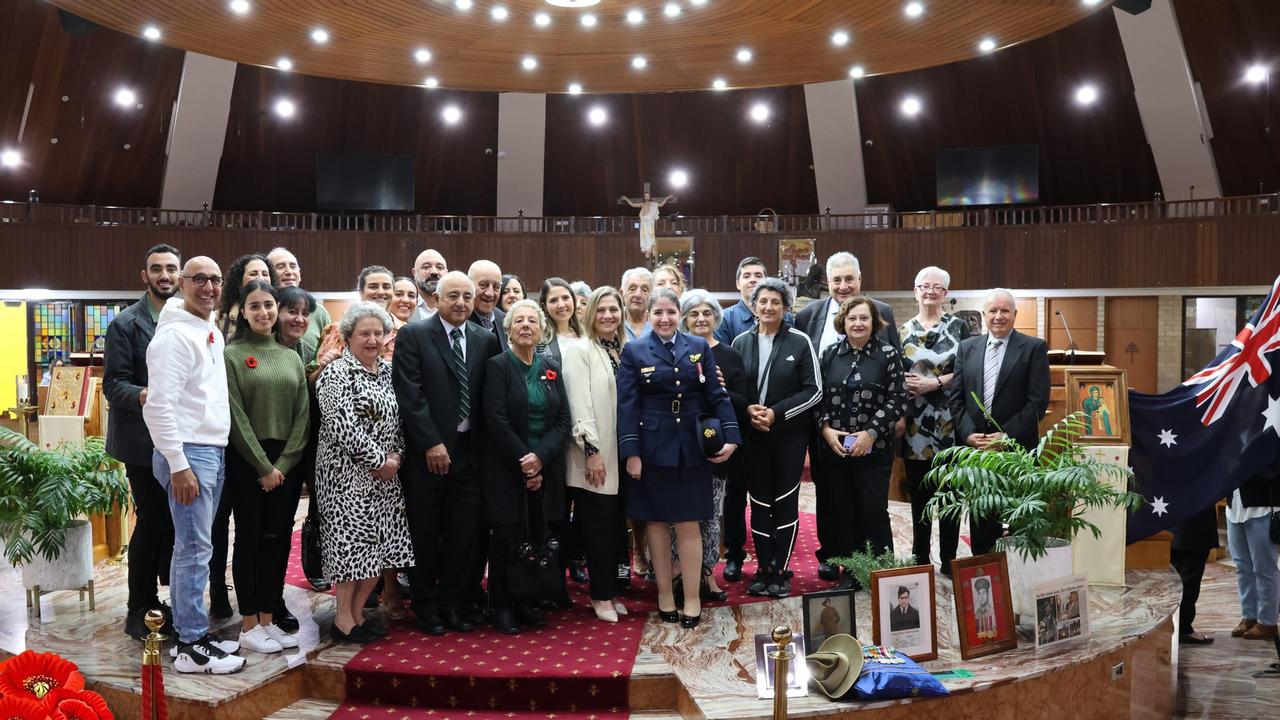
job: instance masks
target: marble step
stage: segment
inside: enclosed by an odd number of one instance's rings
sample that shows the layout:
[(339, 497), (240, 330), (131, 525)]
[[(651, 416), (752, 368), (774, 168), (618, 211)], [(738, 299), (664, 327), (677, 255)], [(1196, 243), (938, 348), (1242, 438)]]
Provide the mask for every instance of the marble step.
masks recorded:
[(264, 720), (327, 720), (339, 706), (338, 702), (308, 698), (304, 698), (265, 717)]

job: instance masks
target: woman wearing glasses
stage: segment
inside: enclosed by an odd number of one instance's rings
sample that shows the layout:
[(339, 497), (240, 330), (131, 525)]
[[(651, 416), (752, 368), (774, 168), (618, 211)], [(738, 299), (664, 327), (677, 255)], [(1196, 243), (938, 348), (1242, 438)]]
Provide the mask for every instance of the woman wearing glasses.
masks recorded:
[[(932, 524), (923, 517), (924, 507), (937, 488), (924, 485), (923, 479), (937, 453), (954, 444), (954, 424), (946, 398), (946, 389), (952, 381), (956, 355), (960, 341), (970, 335), (966, 321), (944, 310), (950, 279), (950, 274), (933, 265), (919, 271), (913, 286), (919, 312), (900, 327), (908, 409), (899, 424), (905, 431), (902, 449), (912, 505), (913, 527), (913, 553), (920, 564), (929, 562)], [(950, 561), (955, 558), (960, 524), (955, 519), (939, 519), (940, 562), (943, 574), (950, 575)]]

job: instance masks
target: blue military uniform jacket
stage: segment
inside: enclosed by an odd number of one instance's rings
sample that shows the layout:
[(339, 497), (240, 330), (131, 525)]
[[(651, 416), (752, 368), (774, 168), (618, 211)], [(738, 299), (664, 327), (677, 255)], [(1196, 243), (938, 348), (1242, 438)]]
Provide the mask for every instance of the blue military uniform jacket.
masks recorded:
[(719, 418), (726, 442), (741, 445), (741, 435), (729, 396), (718, 380), (714, 356), (705, 340), (679, 331), (673, 336), (674, 352), (668, 350), (657, 333), (651, 331), (624, 346), (617, 375), (619, 457), (639, 456), (644, 464), (659, 467), (693, 466), (708, 463), (702, 451), (698, 431), (698, 416), (709, 415)]

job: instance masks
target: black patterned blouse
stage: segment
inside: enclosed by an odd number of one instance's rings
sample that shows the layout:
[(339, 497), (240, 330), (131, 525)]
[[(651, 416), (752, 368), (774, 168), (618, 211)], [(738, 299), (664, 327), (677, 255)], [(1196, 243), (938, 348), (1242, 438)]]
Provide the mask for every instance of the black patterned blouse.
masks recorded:
[(906, 398), (901, 356), (894, 348), (873, 337), (864, 348), (854, 348), (844, 339), (824, 351), (820, 364), (823, 381), (823, 400), (818, 411), (819, 422), (843, 432), (868, 431), (876, 438), (872, 452), (883, 451), (894, 447), (894, 426), (903, 411)]
[[(964, 319), (946, 312), (932, 329), (927, 330), (914, 318), (903, 324), (899, 330), (903, 351), (904, 369), (930, 379), (954, 372), (956, 354), (961, 340), (969, 336), (968, 326)], [(954, 444), (954, 425), (945, 390), (936, 390), (909, 400), (902, 455), (907, 459), (931, 460), (936, 453)]]

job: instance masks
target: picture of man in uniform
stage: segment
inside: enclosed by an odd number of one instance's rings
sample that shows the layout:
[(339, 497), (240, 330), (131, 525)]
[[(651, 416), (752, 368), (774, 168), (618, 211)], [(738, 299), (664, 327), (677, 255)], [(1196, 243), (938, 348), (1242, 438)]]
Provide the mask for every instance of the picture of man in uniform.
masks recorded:
[(996, 622), (994, 606), (991, 600), (991, 583), (987, 577), (978, 577), (973, 582), (971, 589), (974, 611), (975, 627), (979, 638), (994, 638), (996, 634)]
[(904, 586), (899, 586), (896, 593), (897, 601), (890, 611), (890, 628), (892, 632), (919, 629), (920, 625), (919, 611), (910, 603), (910, 590)]

